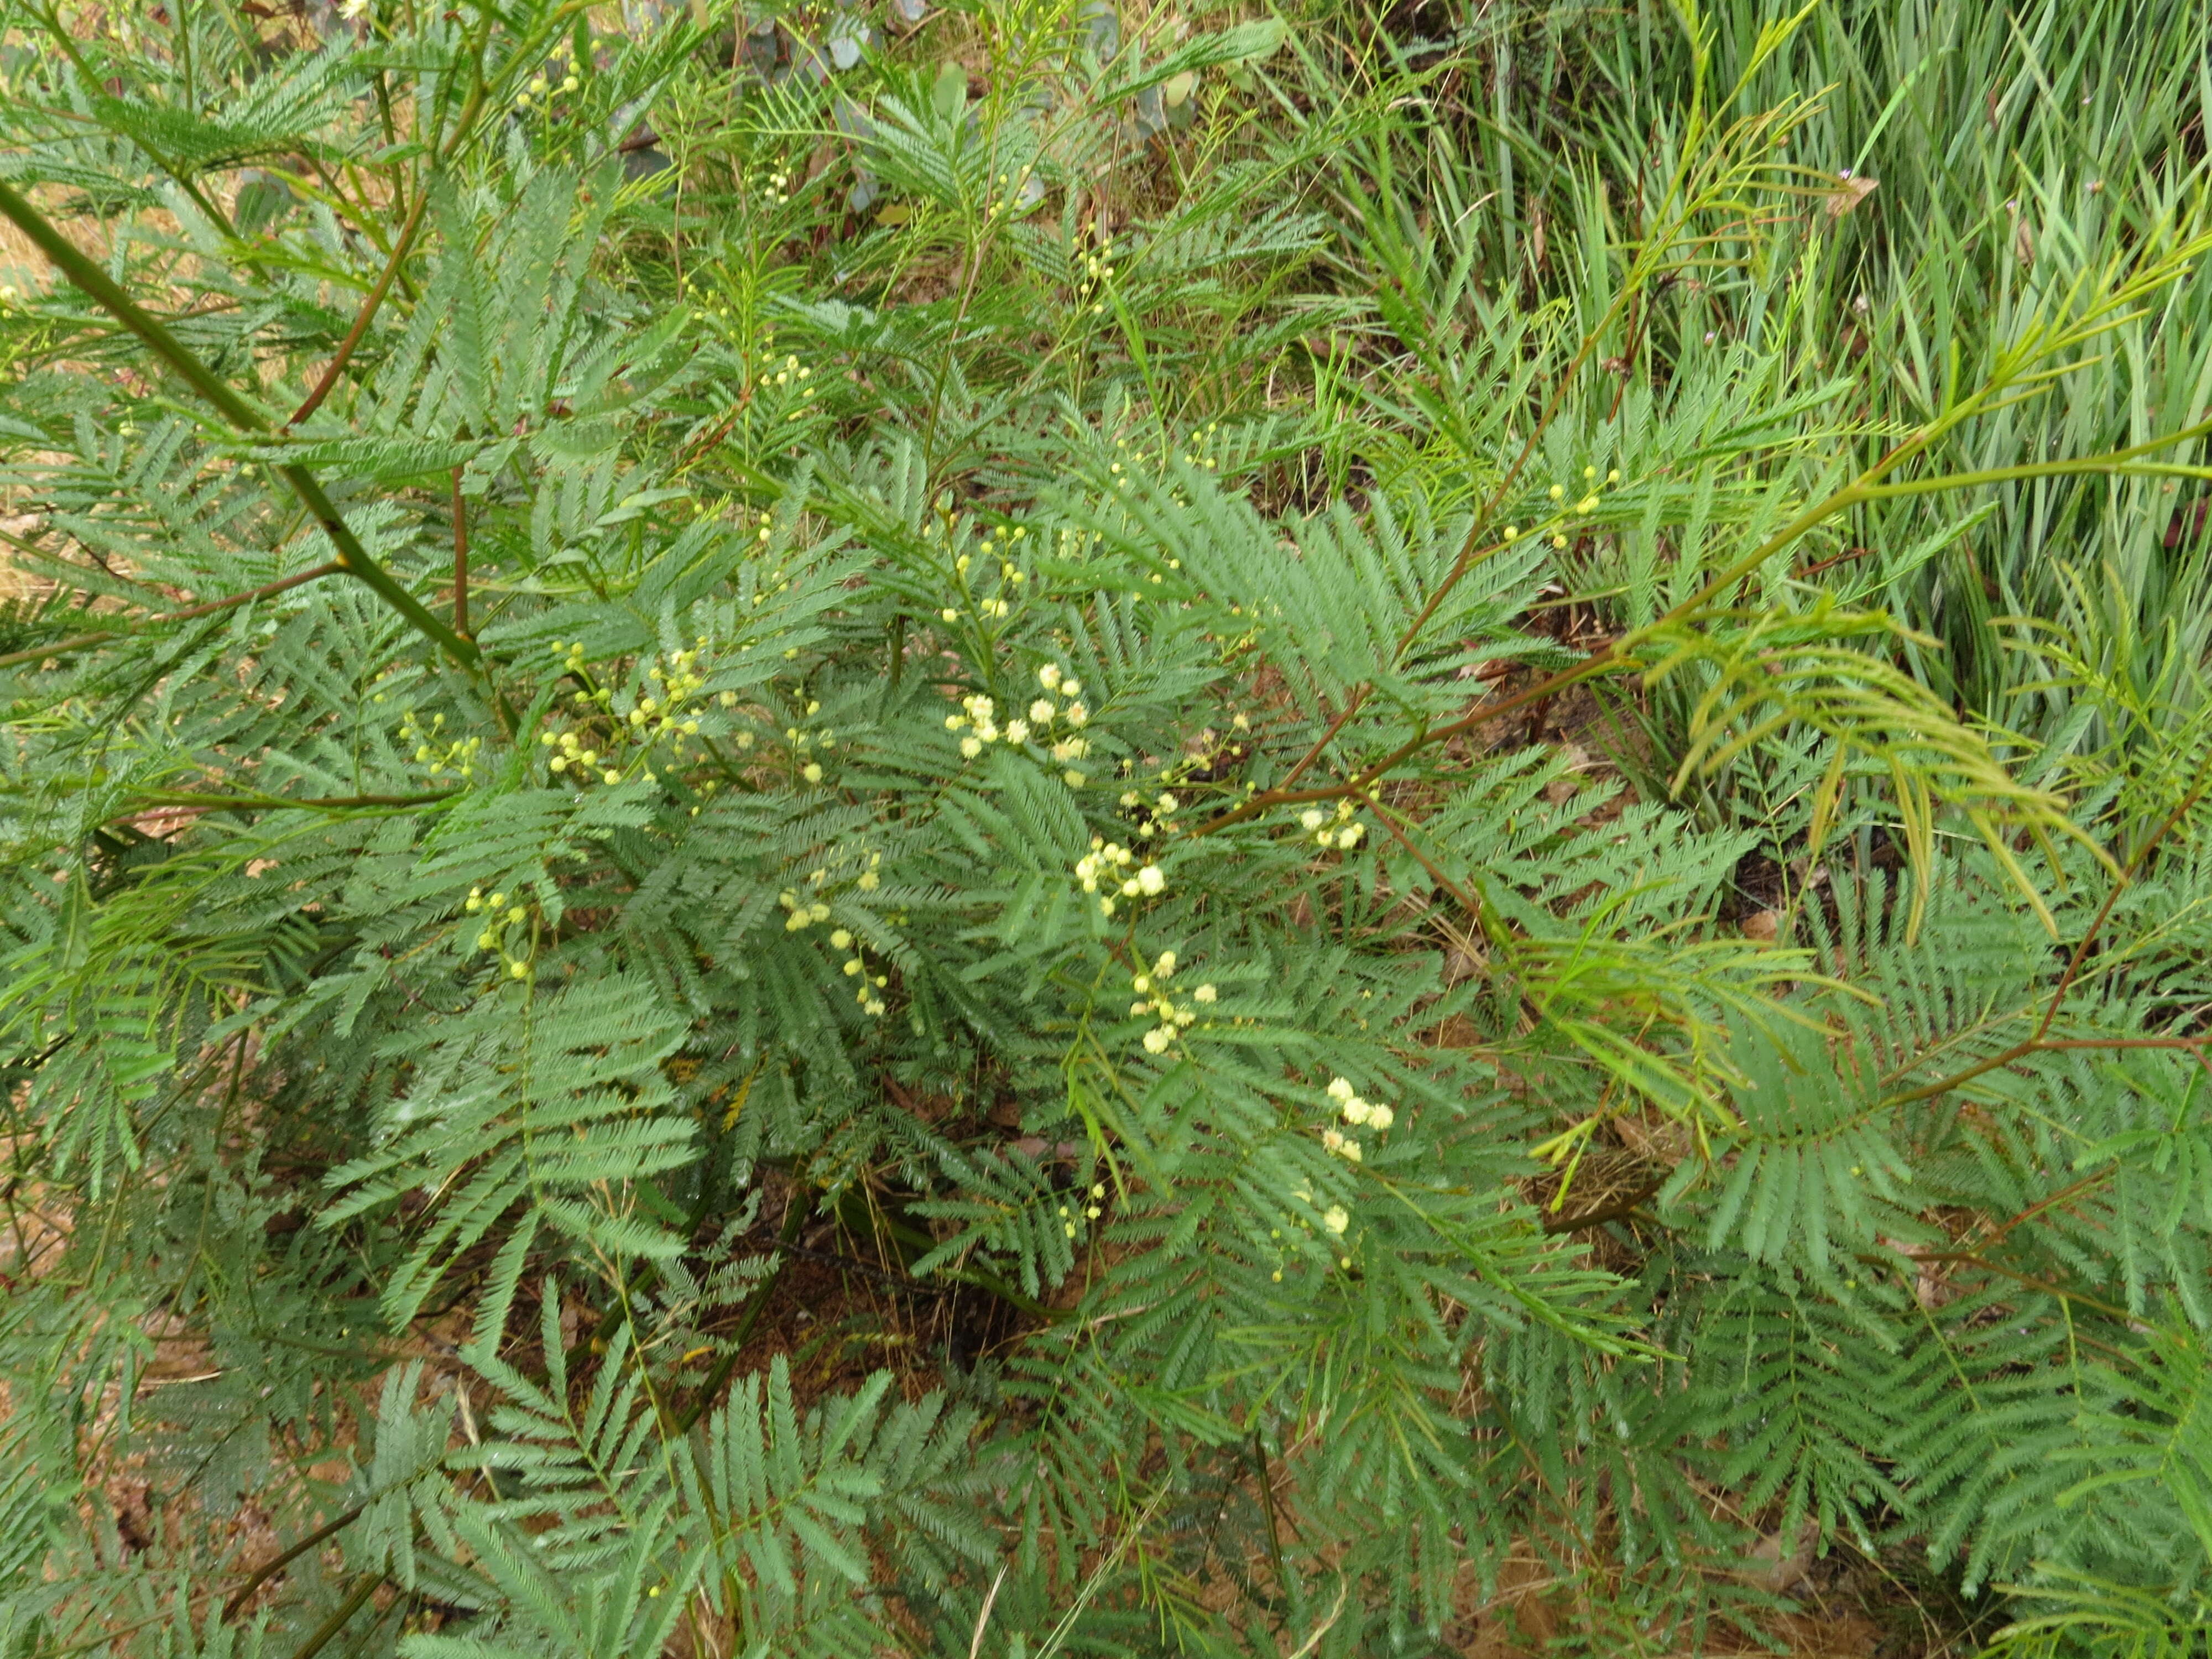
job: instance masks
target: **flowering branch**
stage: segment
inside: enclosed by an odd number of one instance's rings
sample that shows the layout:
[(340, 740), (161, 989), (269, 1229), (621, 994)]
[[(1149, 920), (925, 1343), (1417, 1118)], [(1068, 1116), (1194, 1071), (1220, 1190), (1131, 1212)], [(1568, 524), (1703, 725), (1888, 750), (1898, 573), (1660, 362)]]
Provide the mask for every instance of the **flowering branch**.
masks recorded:
[(2053, 477), (2086, 475), (2212, 477), (2212, 466), (2138, 464), (2148, 454), (2212, 434), (2212, 418), (2104, 455), (1944, 475), (1894, 484), (1879, 481), (1918, 445), (1917, 439), (1893, 451), (1844, 486), (1809, 507), (1651, 623), (1618, 637), (1583, 659), (1496, 702), (1486, 702), (1457, 720), (1423, 729), (1379, 759), (1359, 767), (1343, 782), (1300, 789), (1279, 787), (1261, 793), (1189, 830), (1194, 838), (1206, 836), (1278, 806), (1349, 798), (1364, 793), (1415, 755), (1589, 679), (1641, 667), (1637, 652), (1663, 630), (1705, 613), (1720, 597), (1814, 526), (1854, 507), (1874, 501), (1972, 489)]

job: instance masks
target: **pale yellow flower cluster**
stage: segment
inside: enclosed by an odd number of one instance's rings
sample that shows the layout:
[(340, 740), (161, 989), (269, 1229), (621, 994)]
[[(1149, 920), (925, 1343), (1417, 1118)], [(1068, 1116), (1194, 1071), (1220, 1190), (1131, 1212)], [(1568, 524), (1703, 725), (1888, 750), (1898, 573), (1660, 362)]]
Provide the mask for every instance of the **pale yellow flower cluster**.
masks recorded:
[[(1350, 1080), (1340, 1076), (1334, 1079), (1326, 1091), (1345, 1122), (1355, 1127), (1365, 1127), (1378, 1133), (1388, 1131), (1395, 1121), (1395, 1113), (1389, 1105), (1371, 1103), (1358, 1096)], [(1332, 1126), (1324, 1129), (1321, 1138), (1325, 1150), (1355, 1164), (1363, 1162), (1364, 1150), (1361, 1141)]]
[[(836, 733), (828, 727), (811, 730), (794, 725), (786, 728), (784, 735), (794, 758), (798, 760), (800, 777), (810, 785), (820, 784), (824, 778), (823, 763), (811, 755), (810, 750), (817, 748), (825, 751), (834, 751), (837, 743)], [(809, 700), (803, 708), (801, 719), (810, 719), (820, 712), (821, 705), (818, 700)]]
[[(1331, 1204), (1319, 1214), (1322, 1228), (1332, 1239), (1341, 1239), (1348, 1229), (1352, 1215), (1341, 1204)], [(1292, 1191), (1292, 1196), (1302, 1203), (1311, 1205), (1315, 1200), (1310, 1188), (1302, 1182)], [(1286, 1224), (1294, 1229), (1311, 1231), (1310, 1224), (1293, 1217), (1286, 1218)], [(1284, 1273), (1279, 1267), (1270, 1274), (1273, 1282), (1281, 1283)], [(1270, 1238), (1279, 1242), (1283, 1236), (1283, 1229), (1271, 1231)], [(1352, 1266), (1351, 1258), (1346, 1255), (1340, 1258), (1340, 1265), (1347, 1269)]]
[(434, 714), (428, 726), (422, 724), (411, 710), (403, 712), (400, 732), (402, 742), (413, 744), (412, 758), (418, 763), (427, 765), (431, 778), (437, 779), (450, 771), (464, 781), (472, 778), (483, 743), (479, 736), (449, 741), (443, 739), (444, 714)]
[[(1101, 914), (1110, 917), (1115, 911), (1115, 889), (1123, 897), (1156, 897), (1166, 891), (1165, 872), (1155, 863), (1137, 864), (1135, 854), (1127, 848), (1093, 836), (1091, 853), (1078, 861), (1074, 872), (1084, 892), (1098, 895)], [(1102, 884), (1109, 890), (1101, 893)]]
[(829, 941), (835, 949), (854, 952), (842, 964), (842, 972), (847, 976), (859, 981), (855, 1000), (865, 1012), (873, 1016), (882, 1016), (886, 1006), (876, 993), (888, 985), (888, 976), (879, 973), (870, 976), (864, 949), (848, 929), (841, 927), (831, 932)]
[[(659, 781), (653, 748), (665, 746), (659, 767), (703, 758), (703, 750), (686, 745), (701, 736), (700, 714), (708, 708), (700, 661), (707, 642), (702, 635), (695, 649), (681, 649), (653, 662), (647, 671), (647, 685), (625, 711), (620, 708), (612, 687), (576, 691), (571, 700), (588, 723), (584, 732), (544, 730), (538, 734), (541, 746), (554, 751), (547, 758), (548, 775), (574, 783), (618, 784), (634, 764), (637, 776), (648, 784)], [(587, 663), (582, 642), (554, 641), (550, 645), (566, 672), (581, 676)], [(735, 704), (735, 696), (724, 692), (719, 700), (725, 708)], [(633, 748), (629, 757), (617, 751), (626, 744)], [(714, 792), (709, 781), (702, 793)]]
[(475, 942), (478, 951), (499, 951), (510, 979), (525, 980), (530, 973), (529, 942), (526, 937), (517, 949), (508, 949), (509, 932), (525, 923), (530, 914), (521, 902), (509, 903), (509, 894), (496, 890), (487, 895), (480, 886), (472, 886), (463, 908), (471, 915), (483, 914), (485, 921)]
[[(1066, 700), (1062, 703), (1045, 696), (1034, 698), (1023, 714), (1000, 724), (996, 700), (979, 694), (963, 698), (962, 713), (945, 716), (945, 726), (949, 732), (967, 732), (959, 744), (964, 758), (975, 759), (993, 742), (1018, 746), (1032, 742), (1048, 743), (1051, 759), (1062, 764), (1084, 758), (1089, 752), (1089, 741), (1079, 732), (1088, 722), (1091, 712), (1082, 700), (1080, 682), (1057, 665), (1048, 662), (1038, 670), (1038, 683), (1047, 692), (1057, 692)], [(1071, 768), (1063, 773), (1063, 781), (1072, 787), (1080, 787), (1087, 775)], [(1063, 728), (1056, 738), (1054, 734), (1055, 726)]]
[[(880, 885), (881, 852), (870, 852), (863, 861), (856, 852), (830, 860), (840, 866), (835, 872), (828, 863), (809, 871), (805, 884), (818, 895), (811, 898), (799, 890), (787, 889), (779, 895), (779, 902), (787, 912), (786, 931), (795, 933), (828, 921), (832, 912), (829, 901), (818, 896), (823, 889), (841, 883), (855, 861), (861, 863), (859, 871), (849, 878), (856, 889), (871, 893)], [(846, 948), (834, 933), (831, 939), (840, 949)]]
[[(787, 354), (780, 364), (771, 354), (763, 359), (762, 366), (762, 385), (798, 390), (800, 398), (799, 405), (790, 410), (784, 417), (787, 422), (801, 420), (807, 412), (806, 404), (816, 398), (818, 388), (807, 383), (811, 378), (811, 368), (803, 365), (795, 355)], [(767, 540), (769, 527), (764, 524), (761, 538)]]
[[(526, 113), (538, 104), (550, 105), (553, 99), (574, 94), (580, 87), (579, 63), (562, 52), (548, 60), (547, 65), (533, 75), (514, 98), (515, 108)], [(368, 9), (367, 0), (345, 0), (339, 8), (340, 15), (350, 21), (366, 15)]]
[(1334, 817), (1319, 807), (1310, 808), (1301, 814), (1302, 829), (1312, 834), (1317, 845), (1325, 849), (1349, 851), (1356, 848), (1365, 834), (1364, 825), (1352, 817), (1355, 809), (1352, 802), (1346, 800), (1338, 802)]
[[(1096, 1220), (1103, 1214), (1100, 1204), (1106, 1194), (1103, 1184), (1093, 1184), (1089, 1192), (1090, 1201), (1085, 1205), (1082, 1213), (1085, 1219)], [(1074, 1215), (1068, 1206), (1063, 1205), (1058, 1207), (1058, 1214), (1062, 1220), (1064, 1235), (1071, 1239), (1077, 1236), (1077, 1228)]]
[(1164, 1054), (1200, 1016), (1198, 1005), (1212, 1005), (1217, 1000), (1217, 988), (1210, 982), (1200, 985), (1190, 993), (1191, 1004), (1177, 1005), (1170, 993), (1170, 984), (1179, 965), (1176, 953), (1171, 950), (1161, 952), (1149, 971), (1140, 971), (1132, 975), (1132, 990), (1138, 994), (1129, 1011), (1131, 1018), (1157, 1016), (1160, 1023), (1143, 1035), (1142, 1045), (1147, 1053)]
[[(1548, 489), (1548, 498), (1556, 507), (1547, 520), (1531, 528), (1528, 533), (1540, 534), (1547, 529), (1552, 530), (1551, 541), (1555, 550), (1564, 550), (1569, 544), (1564, 527), (1565, 521), (1570, 515), (1585, 517), (1595, 511), (1601, 501), (1595, 484), (1596, 467), (1586, 465), (1582, 473), (1586, 493), (1570, 508), (1565, 505), (1565, 486), (1555, 483)], [(1519, 525), (1507, 524), (1502, 531), (1501, 541), (1508, 545), (1516, 541), (1523, 532)], [(1617, 468), (1609, 471), (1605, 481), (1607, 484), (1617, 483), (1622, 475)]]
[[(1001, 620), (1010, 614), (1012, 604), (1009, 597), (1029, 581), (1028, 574), (1015, 562), (1028, 537), (1025, 527), (986, 529), (980, 537), (975, 554), (961, 553), (953, 560), (953, 578), (960, 595), (977, 617), (986, 621)], [(977, 557), (999, 562), (1000, 588), (994, 596), (981, 596), (969, 580)], [(958, 621), (963, 613), (960, 605), (943, 606), (939, 618), (949, 624)], [(924, 526), (925, 539), (934, 538), (936, 526)], [(947, 530), (948, 538), (960, 533), (957, 526)]]

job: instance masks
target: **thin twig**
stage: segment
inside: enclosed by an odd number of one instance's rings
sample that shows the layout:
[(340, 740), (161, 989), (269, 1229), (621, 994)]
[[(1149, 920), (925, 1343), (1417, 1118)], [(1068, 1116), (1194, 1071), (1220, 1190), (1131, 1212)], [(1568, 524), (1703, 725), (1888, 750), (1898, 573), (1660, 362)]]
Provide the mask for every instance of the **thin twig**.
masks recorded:
[(366, 1505), (356, 1505), (298, 1541), (258, 1571), (224, 1603), (220, 1620), (226, 1623), (234, 1619), (258, 1589), (284, 1570), (291, 1562), (337, 1534), (366, 1512)]
[(1899, 1259), (1918, 1264), (1960, 1262), (1976, 1267), (2045, 1294), (2070, 1302), (2075, 1302), (2123, 1322), (2133, 1323), (2135, 1316), (2123, 1308), (2081, 1292), (2075, 1291), (1989, 1260), (1972, 1250), (1913, 1252), (1900, 1250), (1895, 1253)]
[(1654, 1180), (1619, 1199), (1588, 1211), (1569, 1216), (1546, 1216), (1540, 1225), (1546, 1235), (1560, 1235), (1583, 1231), (1628, 1217), (1660, 1190), (1664, 1180)]
[[(160, 322), (131, 299), (100, 264), (77, 249), (23, 197), (0, 181), (0, 214), (13, 222), (76, 286), (143, 341), (242, 434), (264, 438), (274, 435), (269, 417), (208, 368)], [(337, 562), (349, 574), (367, 585), (415, 628), (471, 671), (482, 672), (483, 654), (473, 643), (455, 635), (376, 562), (355, 535), (318, 480), (305, 466), (280, 462), (273, 467), (322, 528), (337, 550)]]
[[(1482, 705), (1459, 719), (1422, 730), (1381, 758), (1361, 766), (1341, 783), (1303, 790), (1278, 787), (1262, 792), (1186, 832), (1193, 839), (1206, 836), (1278, 806), (1346, 799), (1358, 794), (1418, 752), (1471, 731), (1595, 677), (1633, 668), (1636, 653), (1662, 629), (1695, 616), (1778, 551), (1823, 521), (1863, 502), (2057, 476), (2125, 475), (2146, 470), (2130, 465), (2141, 456), (2212, 434), (2212, 419), (2122, 449), (2080, 460), (2033, 464), (1887, 484), (1877, 482), (1909, 449), (1902, 444), (1848, 485), (1813, 504), (1655, 620), (1498, 702)], [(2160, 468), (2159, 471), (2196, 473), (2208, 469)]]
[(149, 810), (166, 808), (192, 810), (307, 810), (343, 811), (377, 808), (399, 808), (434, 805), (461, 793), (455, 789), (399, 795), (364, 795), (319, 798), (291, 798), (255, 792), (219, 794), (187, 791), (138, 791), (133, 797), (139, 804), (106, 822), (121, 822)]
[(106, 642), (118, 637), (112, 631), (101, 631), (74, 636), (35, 648), (0, 655), (0, 670), (75, 652)]
[(341, 1631), (383, 1581), (382, 1573), (372, 1571), (362, 1574), (346, 1600), (295, 1651), (291, 1659), (312, 1659)]
[[(688, 1433), (713, 1403), (732, 1375), (744, 1344), (767, 1306), (790, 1259), (787, 1253), (779, 1252), (774, 1267), (755, 1291), (724, 1354), (690, 1406), (678, 1414), (673, 1425), (678, 1435)], [(804, 1194), (795, 1189), (790, 1196), (780, 1237), (784, 1244), (795, 1243), (808, 1210)]]
[(2206, 772), (2130, 857), (2128, 864), (2114, 883), (2085, 934), (2071, 955), (2066, 969), (2035, 1033), (2039, 1040), (2046, 1035), (2060, 1007), (2123, 892), (2131, 885), (2152, 852), (2198, 802), (2212, 785), (2212, 771)]
[(2048, 1034), (2098, 938), (2124, 892), (2130, 887), (2153, 851), (2212, 787), (2212, 772), (2207, 772), (2131, 855), (2072, 953), (2033, 1036), (1948, 1077), (1900, 1095), (1885, 1097), (1884, 1106), (1909, 1103), (1937, 1096), (2034, 1053), (2081, 1048), (2137, 1048), (2185, 1049), (2193, 1053), (2200, 1062), (2212, 1069), (2212, 1060), (2206, 1052), (2212, 1037), (2081, 1039), (2051, 1039)]
[(1348, 1596), (1349, 1581), (1340, 1577), (1339, 1593), (1330, 1610), (1304, 1642), (1289, 1656), (1287, 1659), (1307, 1659), (1317, 1648), (1322, 1638), (1340, 1619)]
[(2021, 1211), (2000, 1224), (1977, 1245), (1977, 1249), (1984, 1249), (2002, 1242), (2013, 1231), (2045, 1212), (2065, 1202), (2110, 1177), (2117, 1166), (2107, 1166), (2091, 1174)]
[(988, 1621), (1008, 1570), (1006, 1566), (1001, 1566), (983, 1601), (971, 1641), (969, 1659), (978, 1659)]
[(462, 490), (463, 469), (457, 466), (452, 470), (452, 510), (454, 544), (453, 578), (453, 630), (465, 639), (470, 636), (468, 613), (468, 551), (465, 505)]
[(429, 192), (426, 187), (418, 192), (383, 270), (364, 300), (349, 330), (315, 386), (284, 424), (288, 429), (300, 424), (317, 410), (332, 390), (387, 294), (392, 282), (409, 252), (420, 225)]
[(1880, 1103), (1884, 1109), (1935, 1097), (2037, 1052), (2101, 1051), (2131, 1049), (2180, 1050), (2192, 1053), (2201, 1063), (2212, 1067), (2205, 1050), (2212, 1045), (2212, 1036), (2199, 1037), (2130, 1037), (2053, 1039), (2039, 1036), (2025, 1039), (1957, 1073), (1910, 1091), (1884, 1096)]
[[(196, 619), (276, 594), (321, 577), (343, 572), (345, 566), (331, 560), (260, 586), (251, 591), (143, 619), (142, 625), (156, 625)], [(52, 644), (0, 656), (0, 668), (50, 658), (113, 641), (125, 635), (113, 629), (77, 635)]]

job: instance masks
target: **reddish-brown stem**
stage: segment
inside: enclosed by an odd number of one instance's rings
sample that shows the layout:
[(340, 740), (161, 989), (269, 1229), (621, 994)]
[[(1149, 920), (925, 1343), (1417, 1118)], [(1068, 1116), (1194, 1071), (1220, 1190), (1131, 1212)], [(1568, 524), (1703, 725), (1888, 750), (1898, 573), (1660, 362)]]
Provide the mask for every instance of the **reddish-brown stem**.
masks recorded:
[(2189, 1051), (2209, 1066), (2205, 1050), (2212, 1037), (2163, 1037), (2051, 1039), (2038, 1036), (2021, 1042), (1945, 1078), (1904, 1092), (1884, 1097), (1881, 1104), (1890, 1108), (1937, 1097), (1987, 1073), (2009, 1065), (2033, 1053), (2136, 1048)]
[(2002, 1224), (1976, 1248), (1982, 1249), (2000, 1242), (2011, 1231), (2046, 1211), (2065, 1202), (2087, 1189), (2105, 1181), (2112, 1172), (2109, 1167), (2090, 1175), (2021, 1211)]
[(1951, 1076), (1886, 1100), (1885, 1104), (1899, 1105), (1935, 1097), (2035, 1052), (2129, 1048), (2183, 1049), (2192, 1053), (2201, 1064), (2212, 1070), (2212, 1057), (2206, 1054), (2212, 1037), (2050, 1039), (2047, 1034), (2116, 904), (2153, 850), (2212, 786), (2212, 774), (2208, 774), (2193, 787), (2136, 851), (2075, 949), (2033, 1036)]
[(248, 810), (315, 810), (337, 811), (433, 805), (453, 798), (457, 789), (405, 794), (294, 798), (255, 793), (216, 793), (186, 791), (140, 791), (134, 793), (135, 805), (104, 821), (109, 823), (125, 822), (153, 809), (198, 811)]
[(1897, 1255), (1904, 1261), (1919, 1264), (1955, 1261), (1976, 1267), (2059, 1299), (2079, 1304), (2126, 1322), (2134, 1318), (2124, 1310), (2095, 1297), (2065, 1288), (1990, 1261), (1972, 1251), (1942, 1251), (1916, 1253), (1899, 1251)]
[(258, 1589), (294, 1560), (339, 1533), (366, 1512), (366, 1505), (356, 1505), (296, 1542), (257, 1571), (226, 1601), (220, 1617), (224, 1623), (234, 1618)]
[(1526, 737), (1526, 744), (1532, 746), (1541, 742), (1548, 720), (1553, 699), (1547, 696), (1540, 700), (1532, 711)]
[(1561, 670), (1496, 703), (1483, 705), (1464, 717), (1415, 736), (1379, 760), (1367, 765), (1343, 784), (1303, 790), (1279, 787), (1263, 792), (1189, 831), (1193, 838), (1201, 837), (1252, 817), (1274, 806), (1342, 799), (1359, 793), (1419, 750), (1468, 732), (1603, 672), (1620, 661), (1612, 646), (1566, 669)]
[(1431, 878), (1454, 897), (1479, 927), (1483, 926), (1484, 912), (1471, 896), (1450, 878), (1407, 836), (1395, 821), (1395, 815), (1382, 810), (1377, 804), (1375, 814), (1385, 830), (1421, 865)]
[[(347, 567), (337, 561), (330, 561), (245, 592), (144, 619), (150, 623), (177, 623), (198, 618), (279, 593), (320, 577), (343, 573)], [(112, 641), (121, 636), (116, 630), (103, 630), (72, 637), (47, 645), (0, 656), (0, 669), (63, 654)]]
[(1370, 688), (1363, 685), (1355, 689), (1346, 705), (1308, 750), (1285, 774), (1282, 787), (1288, 787), (1316, 762), (1346, 725), (1363, 706)]
[(321, 577), (342, 573), (346, 567), (334, 559), (276, 580), (244, 593), (208, 602), (153, 618), (155, 622), (172, 623), (194, 619), (264, 598), (270, 597)]
[(2133, 881), (2153, 850), (2203, 797), (2208, 787), (2212, 787), (2212, 772), (2207, 772), (2135, 852), (2119, 878), (2112, 885), (2091, 924), (2070, 957), (2067, 967), (2035, 1033), (2039, 1041), (2045, 1035), (2121, 895)]
[(1843, 553), (1822, 559), (1805, 567), (1799, 574), (1800, 579), (1806, 579), (1835, 567), (1871, 556), (1873, 550), (1866, 547), (1855, 547)]
[[(1449, 571), (1401, 635), (1393, 658), (1404, 653), (1426, 626), (1443, 600), (1478, 559), (1510, 544), (1503, 541), (1479, 549), (1476, 541), (1534, 455), (1543, 435), (1561, 405), (1569, 387), (1592, 356), (1602, 329), (1602, 324), (1583, 338), (1575, 356), (1563, 371), (1530, 434), (1469, 526), (1465, 541)], [(1285, 787), (1312, 766), (1340, 729), (1363, 705), (1370, 687), (1362, 685), (1319, 741), (1285, 776)], [(1608, 422), (1617, 416), (1621, 398), (1617, 392)], [(1632, 335), (1636, 331), (1635, 301), (1632, 298)]]
[(1544, 1234), (1555, 1236), (1582, 1231), (1627, 1218), (1659, 1191), (1664, 1181), (1653, 1181), (1618, 1200), (1580, 1213), (1561, 1216), (1546, 1216), (1540, 1224)]
[(463, 469), (455, 466), (452, 472), (452, 507), (454, 543), (453, 580), (453, 628), (456, 634), (465, 639), (470, 636), (468, 610), (468, 551), (465, 505), (462, 491)]
[(299, 425), (315, 411), (330, 394), (383, 301), (410, 246), (419, 227), (429, 192), (427, 187), (418, 192), (386, 266), (364, 300), (349, 330), (315, 386), (286, 422), (287, 428)]

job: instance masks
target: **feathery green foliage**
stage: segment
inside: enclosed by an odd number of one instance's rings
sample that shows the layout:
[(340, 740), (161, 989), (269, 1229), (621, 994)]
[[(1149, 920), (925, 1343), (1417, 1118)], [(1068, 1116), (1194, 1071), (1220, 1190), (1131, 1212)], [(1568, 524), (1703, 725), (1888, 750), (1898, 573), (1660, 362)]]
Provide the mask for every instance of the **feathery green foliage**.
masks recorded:
[(4, 558), (0, 1047), (8, 1086), (0, 1645), (20, 1655), (1432, 1654), (1524, 1617), (1560, 1652), (1674, 1653), (1755, 1637), (1822, 1554), (1922, 1553), (2021, 1654), (2201, 1653), (2212, 1603), (2205, 757), (2202, 136), (2201, 15), (2083, 0), (1960, 8), (1309, 9), (1138, 18), (1093, 0), (801, 10), (198, 4), (136, 18), (16, 5), (0, 14), (0, 208), (31, 248), (0, 313)]

